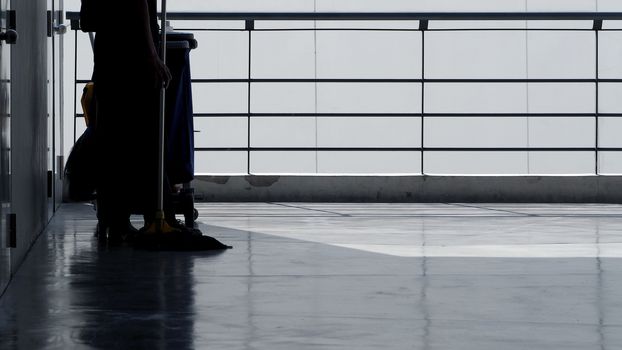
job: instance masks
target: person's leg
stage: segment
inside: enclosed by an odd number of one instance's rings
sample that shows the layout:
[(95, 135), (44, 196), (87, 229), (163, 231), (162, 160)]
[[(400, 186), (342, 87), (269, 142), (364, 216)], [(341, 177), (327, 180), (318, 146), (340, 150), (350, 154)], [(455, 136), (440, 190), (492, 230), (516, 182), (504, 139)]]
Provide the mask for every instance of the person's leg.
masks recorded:
[(123, 192), (124, 188), (124, 169), (129, 160), (124, 150), (126, 146), (124, 131), (122, 124), (124, 118), (123, 97), (123, 92), (115, 86), (104, 82), (96, 85), (95, 90), (97, 101), (97, 117), (96, 136), (98, 165), (97, 192), (97, 201), (98, 219), (102, 227), (118, 232), (126, 230), (129, 217), (129, 209)]
[[(132, 158), (128, 181), (131, 186), (131, 195), (129, 199), (134, 213), (143, 213), (146, 226), (154, 221), (157, 209), (158, 188), (159, 136), (159, 90), (146, 86), (137, 86), (133, 93), (133, 102), (130, 109), (132, 118), (124, 123), (131, 134), (132, 146), (131, 152)], [(171, 191), (166, 174), (164, 174), (164, 208), (167, 215), (172, 212), (171, 199)]]

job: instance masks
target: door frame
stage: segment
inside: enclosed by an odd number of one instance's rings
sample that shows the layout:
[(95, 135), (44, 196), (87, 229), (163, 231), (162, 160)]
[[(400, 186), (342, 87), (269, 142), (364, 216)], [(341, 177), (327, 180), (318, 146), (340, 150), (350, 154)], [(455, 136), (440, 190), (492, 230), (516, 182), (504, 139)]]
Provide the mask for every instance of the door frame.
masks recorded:
[[(0, 42), (0, 296), (4, 291), (12, 277), (11, 252), (11, 233), (9, 229), (9, 216), (12, 210), (11, 205), (11, 124), (10, 120), (11, 110), (11, 46), (4, 42)], [(8, 29), (13, 29), (14, 24), (9, 22), (12, 17), (10, 14), (10, 0), (0, 0), (0, 31), (4, 32)]]

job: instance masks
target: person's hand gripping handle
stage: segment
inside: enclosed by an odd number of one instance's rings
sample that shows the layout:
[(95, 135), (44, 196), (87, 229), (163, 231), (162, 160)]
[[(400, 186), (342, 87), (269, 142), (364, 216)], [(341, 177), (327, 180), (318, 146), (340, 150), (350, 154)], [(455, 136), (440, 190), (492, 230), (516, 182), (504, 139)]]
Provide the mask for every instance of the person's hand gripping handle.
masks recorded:
[(168, 68), (156, 53), (152, 56), (150, 62), (153, 74), (154, 74), (153, 79), (155, 85), (154, 87), (158, 88), (162, 87), (167, 88), (169, 84), (172, 79), (172, 76)]

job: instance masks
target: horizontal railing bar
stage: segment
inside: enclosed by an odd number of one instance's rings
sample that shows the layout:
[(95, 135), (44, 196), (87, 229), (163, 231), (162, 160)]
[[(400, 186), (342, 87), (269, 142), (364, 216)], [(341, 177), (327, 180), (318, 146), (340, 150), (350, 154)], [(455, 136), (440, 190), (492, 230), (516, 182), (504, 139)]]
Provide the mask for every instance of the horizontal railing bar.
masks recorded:
[[(511, 31), (544, 32), (594, 32), (593, 28), (540, 28), (536, 27), (524, 28), (492, 28), (432, 28), (425, 30), (428, 32), (500, 32)], [(362, 32), (420, 32), (421, 30), (417, 28), (263, 28), (261, 29), (252, 29), (256, 32), (283, 32), (330, 31), (337, 32), (341, 31)], [(174, 28), (178, 31), (195, 32), (247, 32), (247, 29), (239, 28), (232, 28), (228, 29), (222, 28)], [(600, 32), (613, 32), (622, 31), (622, 28), (599, 29)]]
[(208, 148), (195, 148), (195, 151), (201, 151), (205, 152), (212, 151), (249, 151), (253, 152), (258, 151), (270, 151), (274, 152), (285, 151), (316, 151), (329, 152), (346, 151), (350, 152), (357, 151), (375, 151), (398, 152), (456, 152), (550, 152), (584, 152), (607, 151), (622, 151), (622, 148), (587, 148), (583, 147), (579, 148), (515, 148), (507, 147), (503, 148), (485, 147), (473, 148), (475, 147), (409, 147), (400, 148), (368, 147), (360, 148), (344, 147), (342, 148), (328, 147), (253, 147), (249, 148), (245, 147), (212, 147)]
[[(362, 31), (385, 32), (420, 32), (421, 30), (417, 28), (345, 28), (268, 28), (252, 29), (256, 32), (289, 32), (312, 31)], [(458, 31), (463, 32), (486, 31), (559, 31), (563, 32), (567, 31), (572, 32), (592, 32), (593, 28), (543, 28), (531, 27), (529, 28), (432, 28), (425, 30), (429, 32), (449, 32)], [(205, 32), (245, 32), (249, 30), (240, 28), (232, 28), (228, 29), (222, 28), (174, 28), (178, 31)], [(615, 29), (603, 29), (599, 31), (618, 31), (622, 29)]]
[(450, 118), (457, 117), (521, 117), (547, 117), (564, 118), (595, 117), (596, 113), (530, 113), (424, 113), (425, 117), (446, 117)]
[[(591, 28), (567, 28), (563, 27), (559, 28), (541, 28), (537, 27), (515, 28), (497, 28), (492, 27), (488, 28), (431, 28), (426, 31), (433, 32), (451, 32), (458, 31), (463, 32), (486, 31), (530, 31), (528, 32), (537, 31), (541, 31), (546, 32), (550, 31), (555, 32), (580, 32), (587, 31), (592, 32), (595, 30)], [(603, 29), (599, 31), (609, 31), (614, 29)]]
[[(556, 21), (581, 20), (622, 20), (622, 12), (314, 12), (192, 12), (169, 12), (167, 16), (169, 20), (217, 20), (221, 21), (234, 20), (252, 20), (287, 21), (291, 20), (300, 21), (373, 21), (377, 20), (390, 21), (431, 20), (454, 21), (517, 21), (526, 20), (539, 21), (543, 20)], [(71, 20), (79, 20), (79, 12), (67, 12), (66, 17)]]
[[(206, 84), (229, 83), (321, 83), (442, 83), (446, 84), (451, 83), (570, 83), (622, 83), (622, 79), (618, 78), (582, 79), (567, 79), (559, 78), (555, 79), (537, 78), (527, 78), (523, 79), (517, 78), (482, 79), (478, 78), (466, 79), (440, 79), (430, 78), (426, 79), (408, 78), (383, 79), (377, 78), (363, 78), (359, 79), (335, 78), (318, 79), (310, 78), (293, 79), (283, 78), (256, 78), (250, 79), (242, 78), (220, 79), (192, 79), (192, 83)], [(78, 84), (85, 84), (92, 81), (88, 79), (80, 79), (75, 81)]]
[[(279, 118), (296, 117), (313, 117), (326, 118), (333, 117), (337, 118), (342, 117), (362, 118), (369, 117), (401, 117), (408, 118), (426, 116), (424, 117), (439, 118), (500, 118), (521, 117), (574, 118), (592, 118), (596, 117), (596, 113), (570, 113), (566, 114), (554, 113), (499, 113), (495, 114), (471, 113), (385, 113), (253, 113), (249, 115), (248, 113), (196, 113), (192, 116), (196, 118), (239, 117), (275, 117)], [(622, 113), (599, 113), (598, 117), (622, 117)], [(80, 113), (75, 116), (77, 118), (83, 118), (85, 114)]]
[(247, 113), (195, 113), (193, 117), (198, 118), (225, 117), (281, 117), (285, 118), (290, 117), (383, 117), (387, 116), (394, 117), (420, 117), (422, 113), (251, 113), (250, 115)]
[(201, 151), (205, 152), (210, 151), (242, 151), (246, 152), (249, 151), (253, 152), (258, 151), (380, 151), (378, 150), (387, 151), (421, 151), (421, 148), (310, 148), (300, 147), (296, 148), (286, 147), (281, 148), (279, 147), (263, 147), (259, 148), (253, 147), (249, 148), (245, 147), (210, 147), (208, 148), (195, 148), (195, 151)]
[[(596, 117), (596, 113), (505, 113), (251, 113), (250, 115), (247, 113), (195, 113), (194, 117), (199, 118), (222, 117), (313, 117), (421, 117), (422, 115), (426, 117), (462, 117), (466, 118), (471, 117), (485, 117), (489, 118), (500, 117), (545, 117), (568, 118), (577, 118), (581, 117), (588, 118)], [(622, 117), (622, 114), (602, 114), (601, 112), (600, 116), (617, 117)]]
[[(393, 79), (389, 78), (386, 79), (378, 78), (317, 78), (254, 78), (250, 79), (241, 78), (237, 79), (193, 79), (192, 83), (289, 83), (595, 83), (598, 81), (592, 78), (582, 79), (570, 79), (554, 78), (550, 79), (540, 78), (501, 78), (497, 79), (491, 78), (453, 79), (438, 79), (430, 78), (426, 79), (410, 78), (397, 78)], [(599, 79), (600, 82), (618, 83), (622, 83), (622, 79)]]

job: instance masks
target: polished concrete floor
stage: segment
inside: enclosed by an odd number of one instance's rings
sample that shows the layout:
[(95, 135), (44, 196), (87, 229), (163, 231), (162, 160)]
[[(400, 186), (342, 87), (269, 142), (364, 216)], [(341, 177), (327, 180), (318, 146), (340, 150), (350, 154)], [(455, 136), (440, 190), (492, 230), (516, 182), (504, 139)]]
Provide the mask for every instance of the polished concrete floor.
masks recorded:
[(584, 349), (622, 349), (622, 205), (464, 204), (334, 204), (258, 203), (250, 204), (200, 204), (202, 230), (235, 247), (223, 253), (159, 253), (136, 251), (130, 248), (101, 246), (93, 236), (95, 223), (93, 209), (85, 205), (65, 205), (36, 244), (0, 302), (0, 348), (15, 349), (289, 349)]

